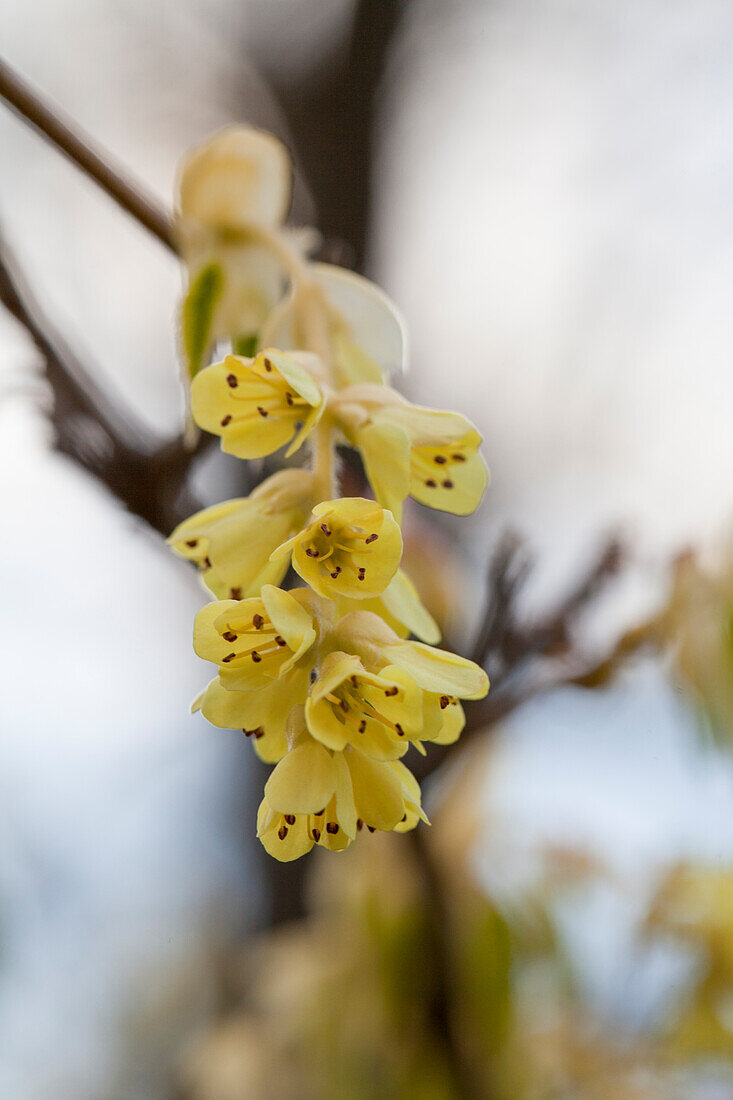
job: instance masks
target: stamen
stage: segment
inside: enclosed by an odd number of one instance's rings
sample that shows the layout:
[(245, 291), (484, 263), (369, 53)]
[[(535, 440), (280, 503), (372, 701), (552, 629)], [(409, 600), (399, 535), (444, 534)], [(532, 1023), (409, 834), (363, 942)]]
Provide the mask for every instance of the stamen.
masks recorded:
[(404, 736), (404, 731), (402, 727), (399, 723), (395, 723), (395, 730), (399, 737), (400, 736)]
[(205, 570), (211, 568), (212, 564), (210, 559), (207, 555), (203, 560), (201, 564), (201, 568)]
[(402, 818), (401, 817), (400, 823), (404, 823), (407, 819), (407, 814), (405, 813)]
[(265, 369), (267, 372), (271, 372), (273, 368), (271, 361), (266, 356), (264, 359), (264, 363)]
[(261, 406), (257, 406), (257, 412), (259, 413), (261, 417), (266, 418), (268, 417), (268, 411), (266, 410)]
[(306, 555), (310, 557), (318, 557), (318, 550), (312, 547), (308, 547), (305, 551)]
[(377, 533), (371, 533), (366, 539), (364, 543), (368, 545), (377, 540), (379, 536)]
[(317, 812), (315, 816), (322, 816), (325, 812), (325, 806), (324, 808)]
[(264, 728), (260, 726), (254, 732), (254, 736), (255, 740), (261, 739), (265, 734)]
[(337, 579), (341, 572), (342, 572), (341, 567), (337, 566), (335, 570), (330, 573), (331, 578), (335, 580), (336, 579)]
[(286, 823), (291, 826), (294, 825), (296, 820), (295, 815), (290, 814), (286, 814), (284, 817)]
[(441, 465), (446, 464), (447, 460), (445, 456), (441, 455), (436, 455), (434, 458), (435, 463)]
[(362, 720), (359, 725), (358, 729), (360, 733), (364, 733), (366, 731), (366, 727), (367, 725), (366, 720)]
[(222, 638), (230, 642), (234, 642), (237, 638), (237, 634), (234, 631), (228, 630), (222, 633)]
[(220, 423), (222, 427), (226, 427), (231, 422), (232, 418), (231, 414), (226, 414), (222, 419)]
[(320, 528), (324, 534), (328, 537), (333, 533), (328, 527), (326, 523), (321, 523)]
[(365, 578), (365, 573), (366, 571), (364, 567), (360, 567), (358, 572), (358, 576), (357, 579), (362, 582)]
[(238, 384), (238, 380), (235, 374), (231, 373), (227, 375), (226, 382), (230, 388), (236, 388)]
[(253, 650), (251, 654), (252, 659), (254, 663), (259, 663), (262, 661), (262, 657), (260, 655), (257, 650)]
[(463, 454), (457, 453), (451, 454), (451, 459), (455, 462), (465, 462), (467, 457)]
[(326, 826), (326, 831), (332, 835), (336, 835), (339, 831), (339, 827), (338, 823), (334, 822), (328, 822)]
[(264, 618), (260, 614), (256, 613), (253, 617), (252, 623), (256, 630), (259, 630), (262, 626), (264, 622)]
[(376, 827), (369, 825), (367, 825), (367, 827), (370, 833), (374, 833), (376, 831)]
[(360, 831), (363, 829), (364, 821), (360, 818), (358, 818), (356, 824), (357, 830)]
[(385, 696), (390, 697), (397, 695), (400, 689), (396, 686), (393, 686), (388, 689), (385, 689)]
[(279, 635), (275, 636), (275, 641), (278, 646), (283, 647), (287, 646), (287, 642)]
[(321, 833), (319, 829), (313, 827), (312, 832), (313, 839), (317, 843), (320, 839)]
[(442, 482), (442, 484), (443, 488), (448, 489), (452, 489), (454, 486), (453, 480), (447, 479)]
[(350, 678), (351, 683), (354, 688), (358, 688), (358, 680), (356, 675), (352, 674)]
[(227, 663), (237, 657), (236, 653), (232, 652), (222, 658), (222, 663)]
[(242, 592), (241, 587), (231, 587), (230, 590), (230, 598), (237, 600), (241, 600), (242, 596)]
[(189, 540), (186, 540), (185, 545), (190, 548), (195, 548), (198, 544), (198, 538), (194, 538)]
[(288, 829), (286, 825), (282, 825), (278, 831), (278, 836), (280, 840), (284, 840), (288, 834)]
[(427, 479), (425, 482), (426, 487), (432, 488), (436, 488), (437, 487), (437, 483), (432, 479)]
[(285, 395), (287, 404), (292, 407), (293, 405), (293, 395), (288, 391)]
[(345, 713), (348, 713), (350, 709), (345, 699), (341, 698), (339, 702), (340, 709)]
[(449, 705), (450, 701), (449, 697), (443, 694), (440, 699), (440, 707), (442, 711)]

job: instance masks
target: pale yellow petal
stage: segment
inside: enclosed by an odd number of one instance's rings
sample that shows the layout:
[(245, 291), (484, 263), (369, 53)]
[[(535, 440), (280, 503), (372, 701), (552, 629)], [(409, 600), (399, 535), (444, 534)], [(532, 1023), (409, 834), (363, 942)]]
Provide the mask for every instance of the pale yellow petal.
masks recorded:
[(408, 437), (404, 430), (398, 426), (387, 423), (374, 422), (367, 425), (357, 433), (356, 441), (362, 457), (367, 477), (376, 497), (383, 506), (391, 510), (397, 520), (401, 519), (403, 501), (410, 493), (410, 446)]
[(422, 603), (416, 588), (404, 571), (399, 569), (390, 584), (382, 594), (381, 599), (388, 613), (408, 630), (422, 641), (434, 645), (440, 641), (441, 633), (438, 625)]
[(487, 674), (475, 663), (450, 652), (430, 647), (418, 642), (403, 642), (388, 646), (389, 659), (409, 673), (421, 688), (435, 693), (453, 695), (459, 698), (476, 699), (484, 697), (490, 688)]
[(284, 672), (308, 650), (315, 640), (316, 634), (311, 616), (292, 594), (272, 585), (263, 585), (261, 592), (261, 597), (269, 618), (275, 628), (293, 652), (293, 656), (283, 667)]
[(310, 740), (297, 745), (276, 766), (265, 787), (265, 795), (270, 806), (281, 813), (316, 813), (329, 801), (336, 787), (336, 771), (331, 754), (320, 743)]
[(392, 830), (404, 814), (401, 783), (389, 764), (373, 760), (351, 747), (344, 756), (351, 775), (357, 815), (368, 825), (383, 830)]

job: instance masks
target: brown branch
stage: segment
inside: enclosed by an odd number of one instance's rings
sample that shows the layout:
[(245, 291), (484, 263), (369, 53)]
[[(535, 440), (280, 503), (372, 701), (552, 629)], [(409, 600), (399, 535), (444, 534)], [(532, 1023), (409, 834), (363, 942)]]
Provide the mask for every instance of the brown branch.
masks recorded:
[(33, 296), (8, 248), (0, 241), (0, 301), (28, 332), (45, 361), (46, 373), (54, 398), (50, 418), (55, 431), (55, 447), (97, 478), (130, 510), (159, 532), (166, 534), (183, 518), (198, 506), (189, 494), (186, 485), (191, 462), (210, 437), (203, 438), (197, 451), (187, 450), (182, 439), (166, 442), (144, 429), (117, 397), (112, 398), (104, 391), (52, 325)]
[(88, 138), (61, 118), (41, 95), (30, 87), (4, 60), (0, 59), (0, 96), (19, 117), (38, 131), (84, 173), (98, 184), (115, 202), (172, 251), (178, 251), (173, 225), (169, 217), (156, 201), (111, 164), (107, 155), (94, 150)]

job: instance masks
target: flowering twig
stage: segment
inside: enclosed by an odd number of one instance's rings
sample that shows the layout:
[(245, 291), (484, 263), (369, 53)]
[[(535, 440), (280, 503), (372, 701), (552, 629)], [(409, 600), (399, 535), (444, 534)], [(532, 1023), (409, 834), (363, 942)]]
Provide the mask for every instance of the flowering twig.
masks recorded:
[(19, 76), (4, 60), (0, 59), (0, 96), (22, 120), (34, 127), (56, 148), (98, 185), (138, 222), (175, 253), (177, 248), (171, 220), (158, 203), (119, 169), (112, 166), (108, 156), (94, 150), (86, 136), (59, 116), (44, 98)]

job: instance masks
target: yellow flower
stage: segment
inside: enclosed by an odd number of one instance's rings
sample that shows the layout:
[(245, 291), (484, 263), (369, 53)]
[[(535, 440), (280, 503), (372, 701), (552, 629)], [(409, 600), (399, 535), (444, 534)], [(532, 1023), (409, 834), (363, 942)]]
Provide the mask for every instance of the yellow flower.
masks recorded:
[(200, 711), (212, 725), (226, 729), (241, 729), (246, 737), (251, 738), (256, 753), (265, 763), (275, 763), (283, 757), (287, 750), (286, 728), (288, 718), (293, 706), (305, 702), (309, 683), (309, 668), (298, 665), (266, 685), (255, 690), (239, 690), (226, 687), (220, 677), (215, 678), (192, 704), (192, 712)]
[(258, 812), (257, 834), (269, 854), (282, 861), (295, 859), (309, 851), (315, 843), (335, 851), (347, 847), (365, 824), (370, 831), (411, 828), (421, 818), (427, 821), (421, 809), (419, 788), (408, 770), (396, 761), (384, 762), (371, 759), (350, 745), (342, 752), (332, 753), (302, 730), (302, 708), (297, 709), (291, 728), (299, 729), (287, 754), (276, 766), (265, 787), (265, 796)]
[(319, 368), (317, 357), (304, 353), (284, 354), (274, 349), (266, 349), (252, 359), (231, 355), (221, 363), (213, 364), (199, 372), (193, 380), (191, 391), (192, 413), (199, 427), (222, 437), (222, 450), (243, 459), (263, 458), (290, 442), (286, 457), (298, 449), (320, 418), (324, 407), (324, 397), (311, 372)]
[(323, 502), (313, 509), (313, 519), (303, 530), (277, 548), (272, 555), (272, 561), (281, 561), (292, 553), (293, 568), (319, 595), (329, 598), (345, 596), (353, 600), (374, 597), (384, 592), (397, 571), (402, 551), (401, 532), (391, 513), (372, 501), (362, 498), (345, 498)]
[(386, 623), (373, 613), (359, 610), (343, 617), (333, 630), (333, 644), (339, 646), (345, 651), (359, 656), (366, 668), (383, 674), (386, 666), (394, 666), (408, 674), (419, 688), (442, 699), (480, 699), (488, 693), (489, 681), (485, 671), (473, 662), (458, 655), (417, 642), (402, 640)]
[(258, 593), (263, 584), (279, 584), (287, 570), (287, 560), (271, 560), (272, 550), (302, 527), (309, 512), (312, 488), (312, 476), (304, 470), (286, 470), (277, 473), (263, 482), (249, 497), (227, 501), (192, 515), (177, 527), (168, 540), (175, 552), (198, 565), (206, 585), (216, 597), (238, 599)]
[(488, 469), (478, 449), (482, 441), (480, 434), (466, 418), (458, 414), (409, 405), (400, 395), (386, 387), (368, 386), (353, 386), (340, 392), (335, 405), (336, 414), (342, 421), (348, 437), (361, 452), (368, 478), (378, 500), (400, 519), (402, 502), (409, 495), (427, 506), (461, 515), (474, 511), (480, 502), (488, 481)]
[(397, 668), (389, 668), (378, 674), (368, 672), (357, 656), (336, 651), (328, 654), (322, 664), (319, 676), (311, 688), (305, 708), (306, 723), (312, 736), (329, 748), (339, 751), (351, 743), (368, 755), (381, 760), (395, 759), (405, 754), (410, 739), (418, 739), (422, 730), (422, 700), (420, 691), (412, 680)]
[(197, 613), (194, 626), (194, 649), (198, 656), (218, 665), (220, 681), (227, 689), (245, 692), (267, 686), (270, 682), (281, 678), (295, 666), (314, 643), (316, 635), (313, 617), (306, 606), (312, 595), (306, 588), (286, 592), (271, 585), (263, 585), (261, 596), (243, 600), (223, 600), (208, 604)]

